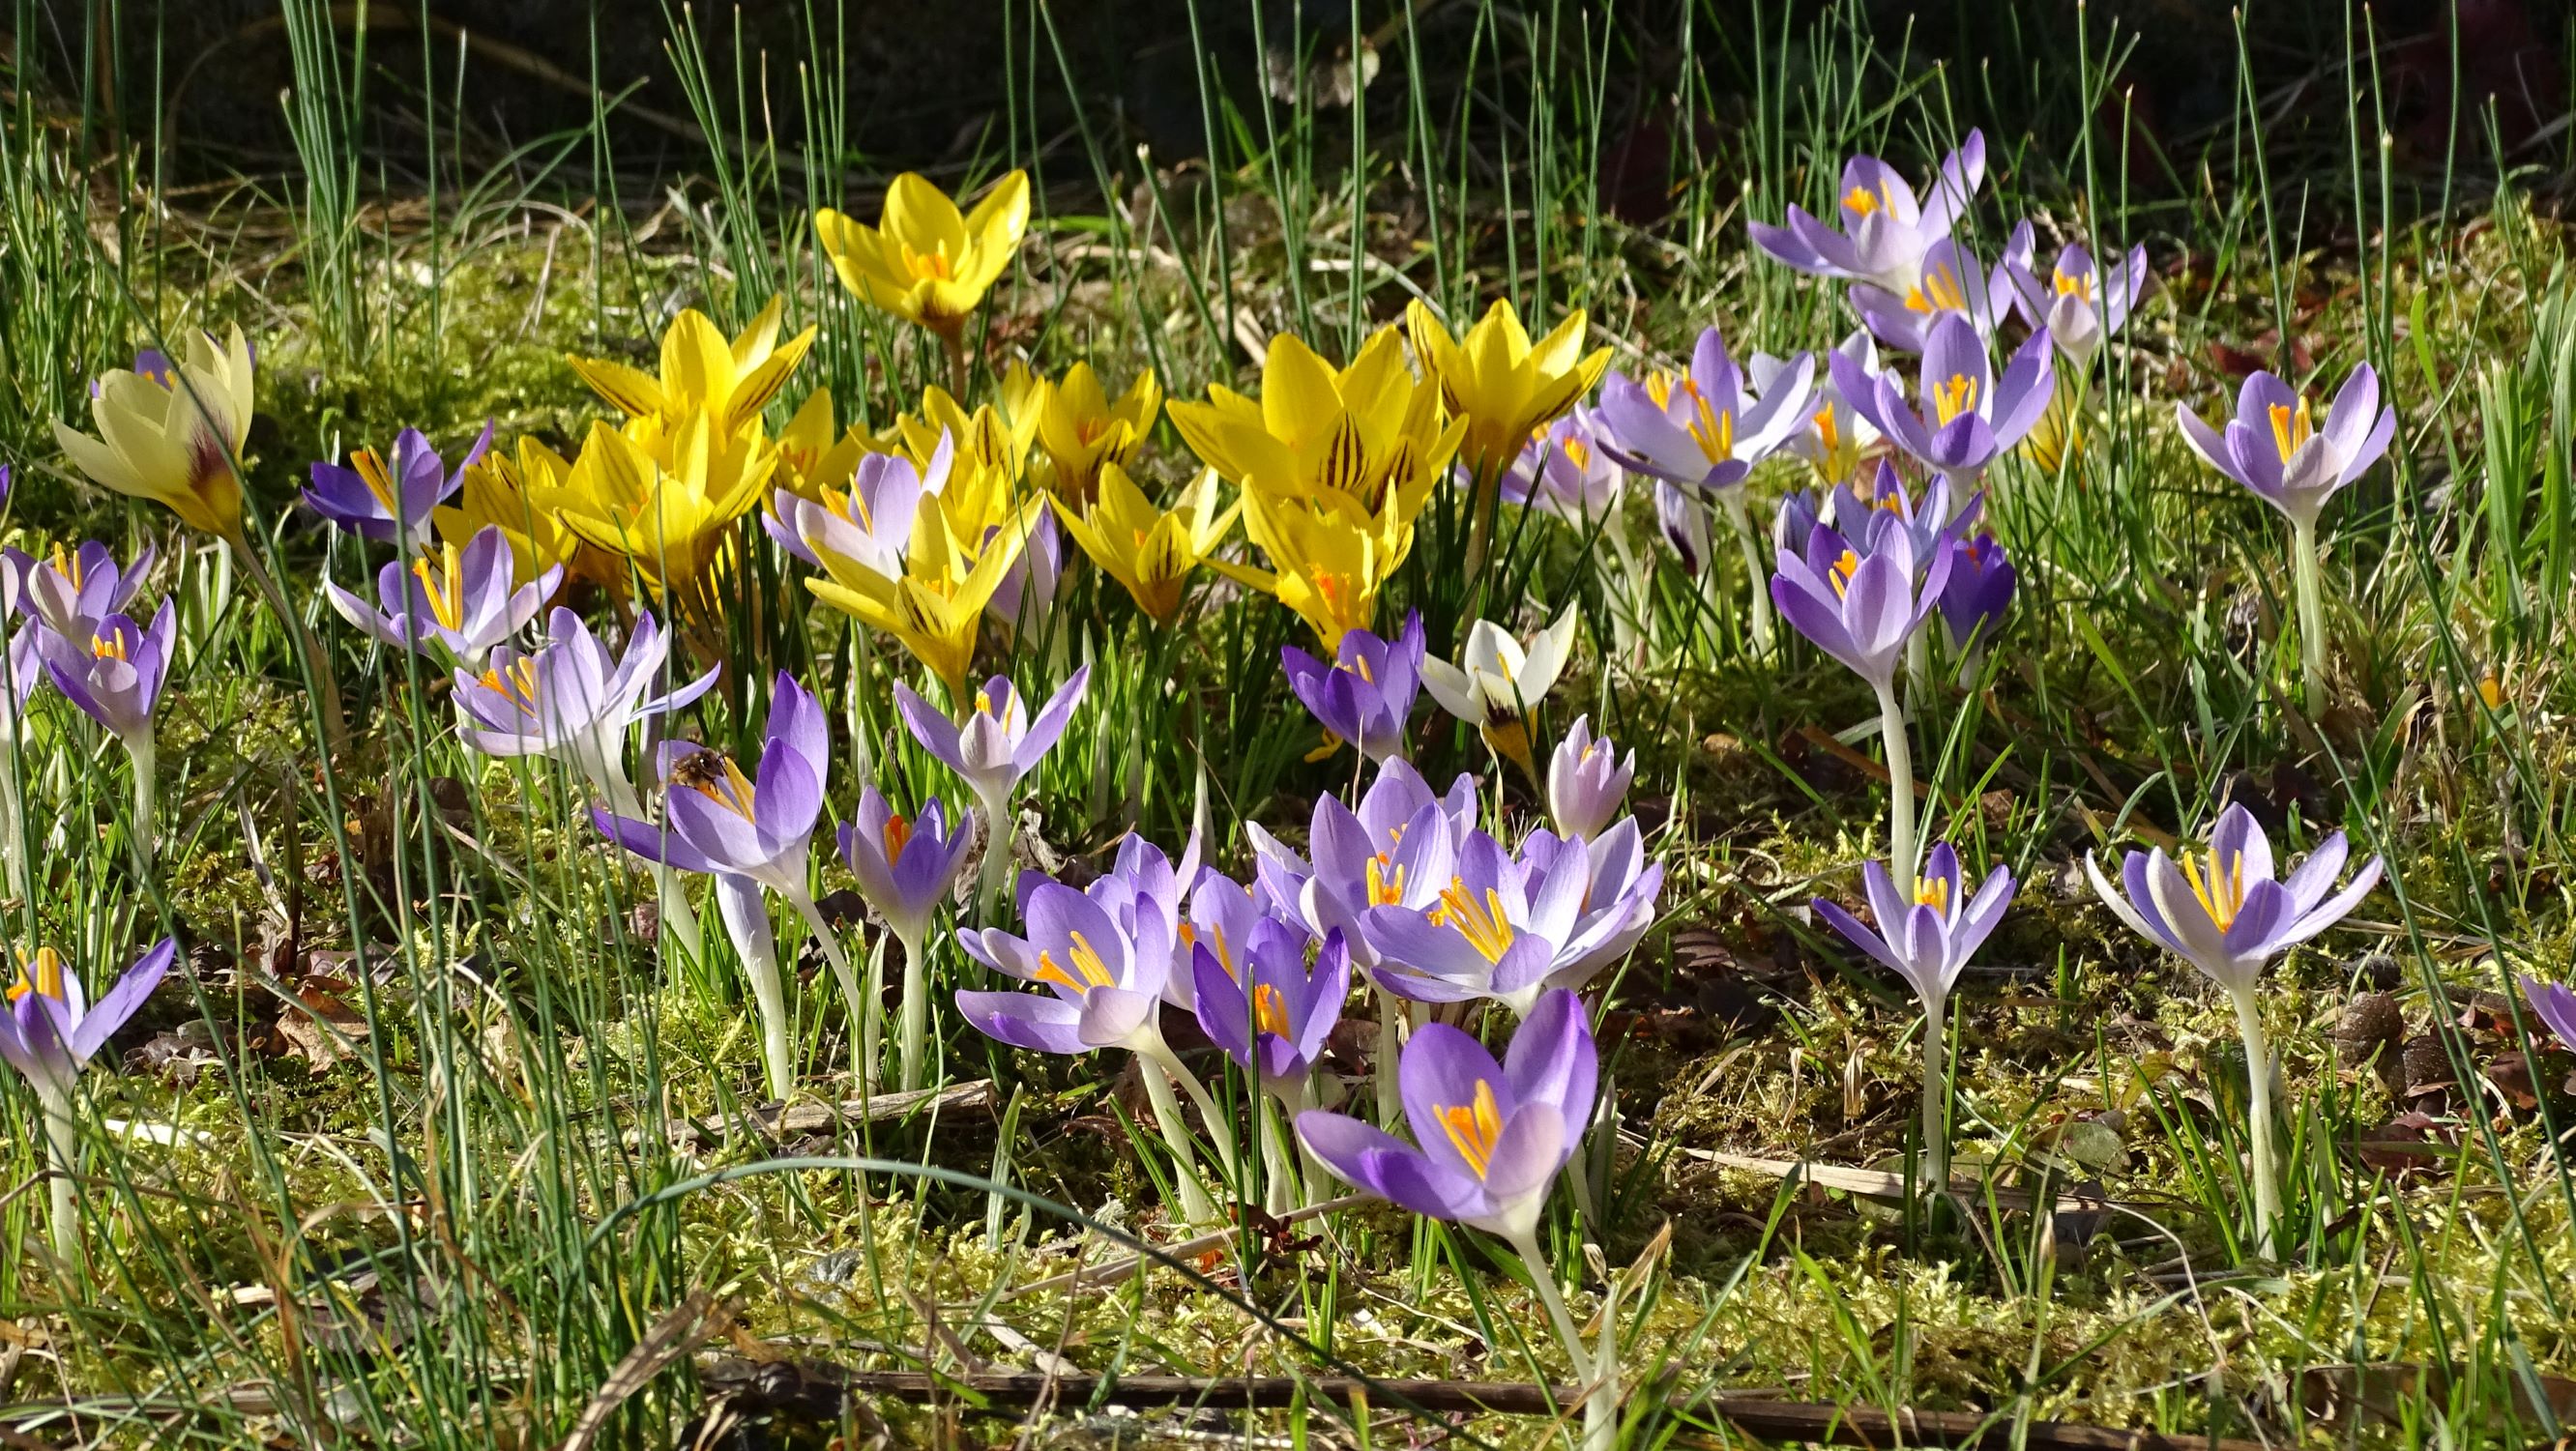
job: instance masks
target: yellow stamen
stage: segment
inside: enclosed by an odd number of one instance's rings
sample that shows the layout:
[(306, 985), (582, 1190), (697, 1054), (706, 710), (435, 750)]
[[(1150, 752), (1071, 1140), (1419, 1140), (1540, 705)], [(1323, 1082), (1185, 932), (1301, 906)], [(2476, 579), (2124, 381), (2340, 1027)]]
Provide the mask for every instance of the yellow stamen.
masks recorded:
[(1479, 1078), (1472, 1103), (1464, 1106), (1435, 1105), (1435, 1112), (1449, 1141), (1480, 1180), (1486, 1176), (1503, 1127), (1490, 1081)]
[(443, 567), (434, 579), (431, 559), (425, 555), (413, 563), (412, 571), (427, 597), (432, 615), (443, 628), (453, 631), (461, 628), (463, 606), (461, 574), (456, 546), (451, 543), (443, 546)]
[(2244, 904), (2247, 888), (2243, 856), (2239, 855), (2232, 863), (2221, 864), (2216, 848), (2208, 853), (2206, 869), (2190, 855), (2184, 855), (2181, 865), (2198, 902), (2221, 932), (2230, 928)]
[(1694, 403), (1696, 417), (1686, 428), (1712, 463), (1724, 462), (1732, 457), (1734, 446), (1734, 420), (1731, 411), (1717, 412), (1693, 382), (1684, 379), (1682, 385)]
[(60, 955), (53, 947), (38, 948), (32, 959), (22, 963), (20, 977), (8, 990), (7, 997), (10, 1002), (20, 1001), (31, 993), (62, 1002), (68, 1000), (65, 988), (66, 967)]
[(947, 246), (943, 241), (935, 252), (918, 252), (907, 245), (901, 247), (901, 257), (909, 274), (917, 281), (945, 281), (953, 278), (953, 264), (947, 254)]
[(1506, 918), (1498, 890), (1487, 887), (1480, 903), (1464, 886), (1463, 878), (1453, 876), (1451, 885), (1441, 891), (1441, 904), (1428, 915), (1433, 924), (1452, 928), (1489, 963), (1498, 963), (1514, 942), (1516, 933)]
[(394, 487), (381, 456), (372, 449), (361, 448), (351, 455), (352, 468), (387, 514), (399, 518), (400, 512), (396, 503)]
[(2091, 272), (2071, 274), (2061, 268), (2054, 271), (2053, 280), (2054, 293), (2059, 296), (2075, 296), (2089, 305), (2093, 302), (2093, 278)]
[(1926, 272), (1916, 286), (1909, 291), (1906, 301), (1907, 309), (1920, 313), (1967, 310), (1964, 291), (1953, 268), (1944, 265)]
[(92, 646), (94, 658), (128, 661), (130, 657), (128, 646), (122, 634), (112, 633), (94, 636)]
[(1847, 548), (1829, 569), (1828, 577), (1839, 598), (1847, 595), (1849, 585), (1861, 562), (1855, 551)]
[(1977, 402), (1978, 380), (1961, 374), (1953, 374), (1946, 382), (1934, 384), (1931, 390), (1938, 423), (1944, 425), (1973, 410)]
[(1563, 451), (1568, 460), (1579, 470), (1588, 470), (1591, 453), (1590, 447), (1582, 440), (1570, 437), (1563, 443)]
[(890, 867), (898, 863), (912, 835), (912, 823), (902, 815), (890, 813), (883, 831), (886, 861)]
[(1254, 989), (1251, 997), (1254, 1025), (1257, 1031), (1284, 1038), (1290, 1035), (1282, 996), (1275, 986), (1268, 984), (1258, 984)]
[(76, 592), (83, 582), (83, 566), (77, 552), (68, 552), (59, 541), (52, 546), (52, 561), (54, 570), (68, 581)]
[(1052, 952), (1041, 952), (1035, 980), (1066, 987), (1081, 995), (1096, 987), (1115, 986), (1115, 979), (1098, 953), (1080, 932), (1071, 933), (1070, 958), (1075, 972), (1070, 973), (1057, 964)]
[(534, 716), (537, 706), (538, 681), (534, 657), (522, 655), (513, 661), (505, 675), (499, 667), (488, 669), (480, 678), (481, 685), (504, 696), (524, 714)]
[(1389, 855), (1381, 853), (1370, 859), (1366, 867), (1366, 886), (1368, 903), (1372, 906), (1390, 906), (1400, 904), (1404, 893), (1405, 867), (1391, 863)]
[(1950, 894), (1950, 884), (1947, 879), (1938, 877), (1927, 877), (1919, 880), (1915, 896), (1918, 905), (1931, 906), (1938, 911), (1947, 912)]
[(2299, 448), (2313, 436), (2313, 424), (2309, 401), (2303, 396), (2296, 401), (2295, 410), (2289, 405), (2273, 405), (2268, 409), (2279, 457), (2286, 464)]

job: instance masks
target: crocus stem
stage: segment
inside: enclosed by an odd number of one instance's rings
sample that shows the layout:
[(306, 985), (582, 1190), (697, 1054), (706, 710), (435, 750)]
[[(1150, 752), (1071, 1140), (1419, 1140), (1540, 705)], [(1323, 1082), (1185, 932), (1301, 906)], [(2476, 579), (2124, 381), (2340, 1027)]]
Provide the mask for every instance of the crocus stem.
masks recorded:
[(21, 797), (18, 788), (18, 753), (16, 740), (0, 737), (6, 748), (0, 750), (0, 861), (5, 861), (8, 890), (23, 901), (33, 897), (32, 867), (26, 840)]
[(1232, 1132), (1232, 1121), (1224, 1115), (1204, 1083), (1166, 1047), (1161, 1050), (1161, 1061), (1166, 1071), (1191, 1099), (1202, 1115), (1203, 1121), (1221, 1164), (1231, 1178), (1236, 1172), (1239, 1164), (1237, 1143)]
[(1483, 568), (1490, 550), (1493, 527), (1499, 512), (1499, 478), (1489, 469), (1479, 469), (1476, 475), (1471, 503), (1470, 529), (1466, 544), (1462, 575), (1472, 598), (1474, 591), (1481, 585)]
[(2325, 689), (2325, 632), (2320, 559), (2315, 520), (2293, 520), (2295, 589), (2300, 628), (2303, 674), (2303, 700), (2311, 715), (2321, 712), (2327, 704)]
[[(655, 879), (660, 932), (669, 936), (693, 965), (704, 963), (703, 934), (678, 871), (667, 865), (653, 862), (649, 867)], [(611, 810), (636, 821), (644, 818), (644, 807), (615, 751), (594, 742), (575, 741), (572, 746), (573, 764), (608, 800)]]
[(1303, 1168), (1301, 1207), (1310, 1207), (1324, 1201), (1326, 1187), (1329, 1182), (1327, 1169), (1302, 1138), (1294, 1134), (1293, 1126), (1295, 1115), (1320, 1107), (1315, 1085), (1315, 1076), (1310, 1072), (1298, 1081), (1291, 1116), (1291, 1136), (1296, 1138)]
[(879, 1067), (877, 1050), (880, 1040), (877, 1019), (879, 999), (864, 993), (856, 971), (833, 929), (828, 925), (809, 892), (800, 889), (789, 895), (790, 902), (813, 934), (849, 1007), (853, 1023), (852, 1044), (853, 1070), (864, 1092), (873, 1092), (878, 1085)]
[(1197, 1165), (1184, 1119), (1172, 1091), (1171, 1066), (1158, 1055), (1139, 1051), (1144, 1061), (1142, 1075), (1157, 1123), (1173, 1159), (1174, 1176), (1183, 1218), (1193, 1224), (1211, 1223), (1216, 1217), (1213, 1204), (1199, 1179)]
[(1379, 1016), (1378, 1046), (1373, 1067), (1379, 1124), (1391, 1130), (1401, 1122), (1401, 1102), (1397, 1071), (1400, 1045), (1399, 1006), (1394, 996), (1381, 987), (1376, 993)]
[(1760, 545), (1741, 487), (1719, 491), (1719, 498), (1737, 537), (1747, 574), (1750, 602), (1749, 626), (1751, 641), (1756, 653), (1767, 656), (1773, 652), (1774, 635), (1773, 611), (1766, 582), (1768, 575), (1761, 558)]
[(1288, 1130), (1270, 1104), (1257, 1096), (1254, 1105), (1260, 1124), (1265, 1177), (1265, 1208), (1274, 1215), (1287, 1213), (1294, 1208), (1300, 1191), (1295, 1156), (1288, 1145)]
[(1946, 1120), (1947, 1079), (1946, 1074), (1946, 998), (1938, 997), (1927, 1000), (1923, 1048), (1922, 1125), (1923, 1143), (1923, 1185), (1927, 1194), (1939, 1194), (1948, 1188), (1948, 1140)]
[(1877, 689), (1890, 790), (1890, 874), (1899, 888), (1900, 900), (1911, 900), (1916, 882), (1914, 777), (1909, 739), (1892, 680)]
[(1016, 817), (1006, 793), (1000, 797), (984, 796), (981, 801), (985, 822), (985, 850), (979, 874), (976, 908), (978, 921), (989, 925), (1000, 920), (994, 915), (1008, 880), (1008, 869), (1015, 847)]
[(48, 1151), (50, 1232), (55, 1255), (67, 1265), (79, 1262), (81, 1243), (75, 1176), (78, 1164), (78, 1142), (72, 1108), (67, 1092), (39, 1087), (39, 1092)]
[(1586, 1381), (1584, 1451), (1612, 1451), (1616, 1434), (1615, 1321), (1605, 1315), (1599, 1359), (1586, 1350), (1575, 1322), (1557, 1284), (1555, 1274), (1539, 1246), (1534, 1230), (1524, 1229), (1511, 1236), (1509, 1241), (1523, 1262), (1568, 1355), (1572, 1371), (1579, 1381)]
[(2256, 1257), (2269, 1259), (2274, 1251), (2274, 1233), (2280, 1210), (2274, 1157), (2270, 1057), (2255, 989), (2252, 984), (2232, 992), (2245, 1053), (2248, 1076), (2252, 1169), (2257, 1227), (2255, 1246)]
[(133, 773), (133, 818), (131, 824), (132, 839), (139, 859), (147, 869), (155, 863), (157, 852), (157, 748), (148, 723), (143, 730), (124, 740)]
[(928, 1007), (925, 950), (919, 930), (905, 934), (898, 934), (904, 957), (900, 1004), (899, 1083), (904, 1090), (915, 1090), (927, 1085), (927, 1027)]
[(964, 400), (968, 395), (970, 380), (970, 358), (963, 339), (963, 321), (938, 332), (948, 365), (950, 391), (957, 399)]
[(793, 1090), (795, 1074), (790, 1028), (775, 940), (760, 887), (746, 879), (728, 877), (717, 880), (717, 899), (726, 926), (751, 988), (762, 1038), (765, 1070), (770, 1094), (783, 1102)]
[(1912, 708), (1920, 715), (1930, 676), (1930, 642), (1928, 630), (1918, 627), (1908, 640), (1905, 653), (1906, 687), (1907, 700)]

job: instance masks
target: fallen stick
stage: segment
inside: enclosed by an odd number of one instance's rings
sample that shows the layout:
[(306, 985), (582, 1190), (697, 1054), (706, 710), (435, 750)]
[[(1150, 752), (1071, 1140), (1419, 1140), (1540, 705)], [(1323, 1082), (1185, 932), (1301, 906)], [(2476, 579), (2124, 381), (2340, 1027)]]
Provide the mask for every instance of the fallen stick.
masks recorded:
[[(1578, 1402), (1579, 1388), (1514, 1382), (1416, 1381), (1372, 1382), (1342, 1377), (1047, 1376), (1034, 1373), (933, 1374), (915, 1371), (854, 1371), (820, 1361), (760, 1362), (722, 1356), (700, 1365), (701, 1383), (714, 1395), (744, 1399), (820, 1421), (837, 1420), (858, 1397), (928, 1402), (974, 1399), (998, 1406), (1111, 1404), (1129, 1408), (1181, 1406), (1217, 1410), (1281, 1408), (1327, 1400), (1363, 1408), (1406, 1408), (1435, 1413), (1557, 1415)], [(1742, 1434), (1762, 1439), (1869, 1448), (1915, 1446), (2004, 1451), (2017, 1446), (2045, 1451), (2267, 1451), (2261, 1442), (2240, 1439), (2182, 1436), (2044, 1421), (2017, 1424), (2008, 1416), (1905, 1410), (1892, 1415), (1877, 1408), (1787, 1401), (1739, 1392), (1675, 1401), (1675, 1410), (1720, 1419)]]

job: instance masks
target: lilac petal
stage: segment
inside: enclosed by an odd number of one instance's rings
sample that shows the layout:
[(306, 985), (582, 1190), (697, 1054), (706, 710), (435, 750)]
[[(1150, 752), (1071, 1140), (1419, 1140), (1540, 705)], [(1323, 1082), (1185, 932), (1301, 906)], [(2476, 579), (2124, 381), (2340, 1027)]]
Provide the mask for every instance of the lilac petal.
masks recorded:
[(1597, 1048), (1580, 999), (1571, 991), (1553, 990), (1541, 995), (1507, 1048), (1503, 1071), (1522, 1104), (1555, 1104), (1563, 1117), (1578, 1125), (1589, 1121), (1597, 1087)]
[(1480, 1087), (1491, 1095), (1498, 1115), (1506, 1121), (1519, 1106), (1512, 1085), (1487, 1050), (1470, 1035), (1446, 1024), (1434, 1022), (1422, 1026), (1405, 1046), (1398, 1064), (1399, 1090), (1409, 1120), (1425, 1154), (1435, 1163), (1472, 1174), (1472, 1169), (1446, 1131), (1443, 1109), (1469, 1108), (1477, 1102)]
[(902, 682), (894, 684), (895, 702), (911, 734), (921, 746), (963, 778), (974, 779), (958, 749), (958, 726)]
[(2249, 883), (2244, 899), (2222, 937), (2230, 955), (2240, 959), (2260, 959), (2287, 945), (2278, 940), (2283, 931), (2297, 920), (2291, 893), (2277, 881), (2261, 880)]
[(1027, 993), (961, 990), (955, 995), (960, 1012), (970, 1024), (999, 1042), (1027, 1050), (1073, 1056), (1093, 1051), (1096, 1045), (1085, 1041), (1079, 1026), (1083, 1011), (1080, 1006), (1057, 997)]
[(2145, 890), (2144, 872), (2145, 854), (2133, 852), (2127, 854), (2123, 869), (2127, 891), (2116, 888), (2104, 875), (2089, 851), (2085, 860), (2087, 874), (2099, 900), (2136, 933), (2176, 953), (2183, 952), (2180, 943), (2154, 912), (2152, 900)]
[(2576, 993), (2561, 985), (2543, 983), (2526, 973), (2519, 980), (2526, 1000), (2550, 1032), (2570, 1051), (2576, 1051)]
[(754, 788), (755, 831), (771, 840), (802, 839), (810, 835), (823, 804), (823, 785), (806, 759), (790, 749), (773, 748), (765, 754), (759, 765)]
[(681, 870), (700, 873), (717, 873), (724, 869), (673, 831), (612, 813), (603, 808), (593, 807), (592, 818), (595, 826), (613, 842), (634, 854)]
[(2225, 435), (2201, 418), (2186, 404), (2178, 402), (2175, 406), (2176, 422), (2188, 446), (2209, 466), (2242, 483), (2232, 451)]
[(1813, 910), (1848, 941), (1888, 968), (1902, 974), (1907, 971), (1906, 966), (1876, 933), (1836, 903), (1821, 897), (1810, 899)]
[(164, 977), (175, 956), (175, 939), (165, 937), (129, 968), (106, 994), (90, 1004), (65, 1045), (75, 1063), (84, 1064), (104, 1046), (109, 1038), (133, 1017)]
[(2339, 922), (2376, 888), (2383, 871), (2382, 861), (2374, 855), (2362, 868), (2342, 892), (2300, 915), (2296, 923), (2276, 944), (2281, 947), (2292, 946), (2310, 939)]
[(1087, 690), (1090, 666), (1086, 665), (1076, 670), (1037, 715), (1012, 753), (1013, 763), (1022, 776), (1031, 771), (1063, 733), (1075, 708), (1080, 704)]
[(2302, 864), (2285, 881), (2301, 915), (2311, 912), (2330, 890), (2334, 881), (2340, 874), (2349, 854), (2349, 844), (2344, 832), (2338, 830), (2319, 843)]
[(780, 671), (775, 681), (766, 732), (767, 742), (765, 753), (783, 746), (800, 757), (814, 779), (818, 790), (827, 777), (830, 752), (828, 719), (818, 702), (788, 672)]
[(1159, 986), (1157, 982), (1154, 992), (1115, 987), (1094, 987), (1082, 996), (1081, 1030), (1086, 1041), (1103, 1046), (1126, 1043), (1153, 1018), (1159, 1004)]
[(2273, 879), (2275, 875), (2273, 856), (2266, 836), (2250, 812), (2240, 803), (2231, 803), (2222, 813), (2209, 838), (2210, 849), (2221, 871), (2233, 873), (2240, 858), (2244, 864), (2244, 876), (2248, 881)]
[(1512, 1201), (1543, 1193), (1576, 1148), (1582, 1123), (1571, 1123), (1550, 1104), (1527, 1104), (1508, 1120), (1491, 1151), (1483, 1178), (1485, 1191), (1493, 1200)]

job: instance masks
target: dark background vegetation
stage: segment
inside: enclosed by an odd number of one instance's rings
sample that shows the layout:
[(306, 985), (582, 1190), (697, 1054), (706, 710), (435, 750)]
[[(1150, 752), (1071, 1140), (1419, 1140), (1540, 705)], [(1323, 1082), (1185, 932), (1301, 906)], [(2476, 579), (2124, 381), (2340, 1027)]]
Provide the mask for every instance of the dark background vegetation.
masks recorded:
[[(1082, 180), (1080, 125), (1122, 162), (1141, 144), (1166, 166), (1207, 151), (1206, 83), (1258, 132), (1263, 85), (1293, 85), (1300, 63), (1324, 90), (1340, 84), (1355, 43), (1377, 63), (1366, 94), (1371, 134), (1397, 144), (1416, 60), (1434, 117), (1497, 134), (1469, 139), (1500, 149), (1538, 36), (1563, 47), (1612, 31), (1600, 155), (1607, 195), (1629, 220), (1652, 220), (1681, 154), (1723, 157), (1752, 100), (1758, 66), (1794, 95), (1800, 45), (1828, 6), (1732, 0), (1648, 0), (1613, 6), (1538, 0), (1494, 13), (1464, 0), (1254, 0), (772, 0), (697, 7), (688, 17), (752, 125), (860, 180), (910, 168), (957, 174), (1008, 155), (1066, 154), (1058, 181)], [(380, 0), (335, 7), (344, 36), (366, 21), (368, 143), (388, 192), (419, 185), (433, 117), (444, 164), (477, 176), (533, 142), (588, 126), (593, 82), (624, 101), (611, 116), (608, 166), (637, 197), (704, 167), (707, 143), (692, 124), (665, 45), (681, 10), (650, 0)], [(2544, 196), (2570, 166), (2570, 7), (2561, 0), (2399, 0), (2365, 8), (2339, 0), (2251, 0), (2246, 43), (2277, 166), (2345, 167), (2347, 31), (2378, 38), (2375, 99), (2401, 171), (2435, 175), (2456, 148), (2461, 175), (2524, 171)], [(287, 175), (295, 165), (279, 102), (292, 72), (276, 1), (16, 0), (18, 72), (43, 87), (64, 120), (106, 141), (166, 136), (170, 182)], [(1959, 122), (2031, 139), (2034, 157), (2066, 156), (2085, 112), (2074, 0), (1862, 0), (1868, 25), (1891, 55), (1890, 92), (1944, 75)], [(2096, 0), (2085, 23), (2093, 46), (2134, 44), (2102, 112), (2109, 136), (2130, 135), (2130, 185), (2145, 197), (2197, 189), (2204, 148), (2226, 137), (2240, 101), (2230, 7), (2220, 0)], [(841, 54), (851, 105), (845, 135), (809, 138), (798, 98), (798, 67)], [(579, 185), (600, 161), (583, 146), (558, 173)], [(1938, 139), (1898, 136), (1887, 149), (1902, 156)]]

